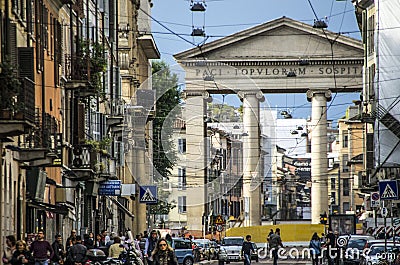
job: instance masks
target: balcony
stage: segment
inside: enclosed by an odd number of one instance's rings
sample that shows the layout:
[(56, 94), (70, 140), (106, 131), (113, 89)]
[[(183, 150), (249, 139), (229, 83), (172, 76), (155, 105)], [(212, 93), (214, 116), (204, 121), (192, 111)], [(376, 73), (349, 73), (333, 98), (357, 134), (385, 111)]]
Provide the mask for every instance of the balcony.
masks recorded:
[(69, 155), (70, 159), (68, 160), (71, 162), (69, 166), (72, 170), (73, 174), (69, 176), (77, 180), (86, 180), (94, 178), (96, 171), (97, 157), (97, 153), (94, 147), (90, 144), (83, 144), (79, 145), (76, 145), (70, 150)]
[(108, 113), (106, 122), (107, 126), (112, 133), (116, 136), (118, 137), (122, 137), (122, 132), (124, 127), (123, 124), (125, 109), (125, 104), (124, 100), (120, 99), (113, 99), (115, 100), (108, 101)]
[(27, 167), (35, 167), (39, 166), (54, 167), (62, 167), (62, 135), (58, 129), (59, 127), (57, 119), (46, 112), (43, 118), (40, 109), (36, 109), (35, 122), (35, 127), (25, 134), (21, 136), (17, 147), (10, 145), (6, 147), (16, 152), (14, 154), (14, 159), (22, 163)]
[(71, 90), (77, 91), (81, 97), (96, 96), (104, 97), (103, 92), (102, 78), (107, 66), (107, 62), (104, 56), (104, 49), (102, 44), (87, 42), (89, 41), (82, 40), (79, 45), (80, 49), (77, 53), (65, 56), (64, 75), (67, 80), (65, 83), (65, 88)]
[(35, 97), (35, 87), (33, 82), (27, 78), (22, 79), (17, 79), (20, 85), (18, 94), (14, 94), (14, 92), (7, 91), (4, 89), (1, 94), (0, 99), (4, 104), (0, 104), (0, 138), (11, 137), (21, 135), (27, 132), (27, 130), (34, 126), (35, 116), (35, 107), (34, 103)]

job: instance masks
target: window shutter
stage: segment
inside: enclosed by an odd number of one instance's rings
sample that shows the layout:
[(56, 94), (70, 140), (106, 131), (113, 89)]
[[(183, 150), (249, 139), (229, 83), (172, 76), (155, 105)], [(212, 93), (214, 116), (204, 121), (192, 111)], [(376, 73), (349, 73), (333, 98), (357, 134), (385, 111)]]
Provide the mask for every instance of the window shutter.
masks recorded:
[(17, 41), (16, 32), (17, 28), (15, 23), (11, 22), (9, 24), (8, 36), (7, 47), (7, 52), (9, 56), (10, 61), (13, 66), (16, 66), (17, 64)]
[(19, 76), (22, 78), (28, 78), (33, 81), (34, 81), (34, 52), (33, 47), (19, 47), (18, 50), (18, 56), (19, 72)]

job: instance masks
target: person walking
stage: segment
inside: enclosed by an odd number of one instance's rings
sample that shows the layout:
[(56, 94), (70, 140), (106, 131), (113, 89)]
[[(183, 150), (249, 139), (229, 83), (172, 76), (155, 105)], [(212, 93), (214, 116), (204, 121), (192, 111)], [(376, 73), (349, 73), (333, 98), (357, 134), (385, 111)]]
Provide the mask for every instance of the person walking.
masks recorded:
[(278, 257), (278, 251), (280, 247), (283, 247), (282, 241), (280, 235), (280, 229), (278, 228), (276, 228), (275, 233), (270, 236), (269, 244), (270, 246), (270, 250), (272, 251), (273, 261), (273, 265), (277, 265)]
[(121, 244), (121, 238), (117, 236), (113, 238), (113, 242), (114, 242), (109, 248), (109, 254), (108, 256), (112, 258), (118, 258), (121, 253), (124, 249), (123, 245), (122, 247)]
[(152, 257), (153, 263), (155, 265), (178, 265), (178, 263), (174, 250), (169, 246), (167, 241), (164, 239), (159, 239), (152, 253)]
[(82, 243), (82, 239), (80, 235), (76, 236), (76, 241), (75, 245), (72, 246), (68, 254), (68, 258), (67, 258), (71, 263), (73, 265), (80, 265), (84, 264), (86, 260), (86, 256), (87, 248)]
[(66, 252), (62, 243), (62, 236), (59, 234), (58, 233), (55, 237), (55, 241), (52, 243), (52, 247), (54, 252), (53, 259), (52, 257), (53, 264), (58, 265), (62, 265), (64, 264), (64, 260), (66, 256)]
[(10, 264), (14, 251), (15, 253), (16, 247), (16, 239), (14, 235), (9, 235), (7, 236), (6, 237), (6, 244), (5, 249), (4, 249), (2, 258), (3, 264)]
[(314, 233), (310, 241), (309, 248), (310, 248), (310, 252), (312, 259), (313, 265), (318, 265), (321, 252), (321, 243), (320, 238), (319, 238), (317, 233)]
[(30, 263), (32, 261), (32, 257), (30, 252), (28, 250), (26, 242), (22, 240), (20, 240), (16, 242), (16, 250), (13, 255), (11, 260), (11, 264), (14, 265), (22, 265)]
[(246, 237), (246, 241), (243, 242), (241, 251), (242, 255), (244, 258), (244, 265), (250, 265), (251, 263), (251, 255), (252, 251), (254, 254), (255, 250), (251, 242), (251, 235), (247, 235)]
[(158, 240), (157, 236), (157, 232), (154, 230), (152, 230), (149, 237), (146, 240), (145, 245), (144, 256), (146, 257), (148, 265), (153, 265), (153, 260), (152, 253), (155, 248), (156, 248)]
[(335, 263), (335, 258), (337, 253), (336, 250), (336, 237), (333, 232), (332, 228), (328, 228), (328, 233), (326, 236), (326, 244), (328, 252), (327, 253), (328, 265), (334, 265)]
[(53, 249), (48, 241), (45, 240), (45, 236), (44, 231), (45, 230), (39, 229), (37, 235), (37, 239), (30, 244), (30, 249), (35, 265), (48, 265), (49, 263), (49, 259), (51, 260), (53, 257), (54, 253)]

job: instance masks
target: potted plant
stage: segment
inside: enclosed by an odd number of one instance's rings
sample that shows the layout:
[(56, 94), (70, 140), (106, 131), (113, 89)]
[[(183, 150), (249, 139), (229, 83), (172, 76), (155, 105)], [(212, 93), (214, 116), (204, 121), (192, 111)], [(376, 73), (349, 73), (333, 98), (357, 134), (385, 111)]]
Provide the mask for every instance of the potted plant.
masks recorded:
[(17, 71), (8, 60), (6, 60), (0, 63), (0, 117), (5, 118), (11, 118), (15, 112), (19, 110), (23, 107), (21, 102), (18, 102), (18, 97), (21, 92), (21, 83), (17, 76)]

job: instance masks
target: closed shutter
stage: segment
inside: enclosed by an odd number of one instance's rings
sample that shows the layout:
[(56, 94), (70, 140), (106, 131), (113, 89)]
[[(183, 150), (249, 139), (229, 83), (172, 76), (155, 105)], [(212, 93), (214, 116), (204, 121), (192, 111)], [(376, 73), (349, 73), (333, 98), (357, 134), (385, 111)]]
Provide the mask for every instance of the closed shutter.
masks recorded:
[(83, 143), (85, 138), (85, 104), (81, 103), (78, 104), (78, 108), (77, 127), (77, 134), (79, 143)]
[(17, 64), (17, 39), (16, 32), (17, 28), (15, 23), (11, 22), (9, 24), (8, 38), (7, 43), (7, 53), (9, 57), (10, 63), (14, 66), (18, 65)]
[(28, 78), (33, 81), (34, 81), (34, 52), (33, 47), (19, 47), (18, 50), (18, 55), (19, 73), (19, 77), (24, 78)]

